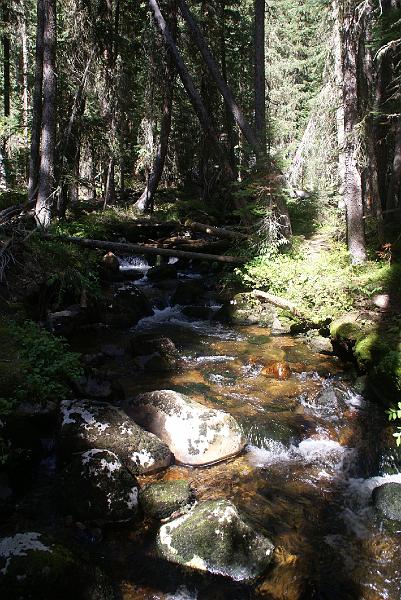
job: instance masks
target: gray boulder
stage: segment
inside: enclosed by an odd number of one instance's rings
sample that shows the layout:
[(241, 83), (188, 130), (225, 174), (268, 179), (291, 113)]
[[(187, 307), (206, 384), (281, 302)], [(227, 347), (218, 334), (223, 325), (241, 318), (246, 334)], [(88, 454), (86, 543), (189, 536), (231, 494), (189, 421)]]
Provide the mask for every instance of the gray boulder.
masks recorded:
[(274, 547), (270, 540), (258, 533), (247, 523), (242, 518), (234, 504), (225, 500), (201, 502), (186, 514), (162, 526), (159, 531), (157, 538), (157, 544), (158, 550), (162, 557), (173, 562), (212, 573), (225, 576), (237, 581), (252, 581), (262, 574), (271, 561)]
[(401, 523), (401, 483), (390, 482), (375, 488), (372, 493), (372, 499), (374, 507), (379, 516), (385, 520), (396, 521)]
[(131, 345), (132, 353), (135, 358), (135, 362), (139, 367), (154, 371), (167, 371), (174, 370), (178, 366), (180, 357), (178, 351), (173, 342), (169, 338), (146, 333), (134, 336), (131, 341)]
[(225, 412), (208, 408), (184, 395), (170, 390), (160, 390), (139, 395), (130, 403), (130, 410), (135, 420), (148, 430), (155, 434), (167, 444), (174, 455), (177, 462), (188, 465), (198, 466), (218, 462), (242, 452), (246, 442), (241, 430), (234, 418)]
[(61, 491), (65, 510), (81, 520), (99, 520), (103, 522), (123, 521), (131, 519), (138, 513), (138, 499), (139, 487), (135, 479), (122, 464), (116, 454), (108, 450), (100, 449), (93, 449), (76, 455), (61, 475)]
[(140, 492), (139, 498), (140, 504), (145, 514), (155, 519), (166, 519), (176, 512), (184, 509), (190, 504), (193, 499), (193, 495), (189, 483), (184, 480), (162, 482), (146, 485)]
[(62, 600), (69, 600), (73, 597), (77, 600), (112, 600), (114, 596), (111, 586), (104, 574), (97, 568), (93, 568), (71, 553), (69, 550), (37, 532), (21, 532), (9, 537), (0, 539), (0, 597), (9, 600), (29, 600), (55, 598)]
[(58, 447), (62, 460), (69, 460), (74, 453), (97, 449), (109, 450), (115, 453), (130, 473), (137, 474), (147, 473), (159, 470), (168, 466), (172, 458), (171, 453), (167, 445), (154, 435), (142, 429), (122, 411), (111, 404), (86, 400), (78, 401), (63, 401), (60, 406), (61, 414), (61, 422)]

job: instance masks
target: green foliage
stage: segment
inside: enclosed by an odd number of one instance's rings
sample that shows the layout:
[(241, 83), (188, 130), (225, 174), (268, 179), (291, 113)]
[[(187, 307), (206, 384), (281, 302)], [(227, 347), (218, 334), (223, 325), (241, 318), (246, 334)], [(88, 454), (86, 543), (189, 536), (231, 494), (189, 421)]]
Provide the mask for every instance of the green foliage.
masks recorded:
[[(6, 414), (21, 402), (28, 401), (32, 403), (43, 403), (50, 400), (61, 400), (70, 394), (70, 382), (82, 374), (82, 368), (80, 362), (80, 355), (69, 350), (66, 341), (51, 334), (32, 321), (27, 321), (20, 323), (3, 319), (1, 323), (0, 336), (1, 341), (5, 343), (7, 350), (0, 353), (0, 376), (3, 396), (0, 400), (0, 414)], [(7, 354), (13, 350), (12, 358)]]
[[(388, 416), (389, 421), (401, 420), (401, 402), (398, 402), (397, 407), (391, 407), (385, 412)], [(401, 427), (397, 426), (398, 431), (393, 433), (393, 437), (395, 437), (397, 446), (401, 446)]]
[(80, 248), (76, 245), (54, 240), (46, 240), (38, 236), (31, 236), (29, 243), (29, 251), (35, 267), (48, 286), (54, 293), (53, 304), (61, 307), (66, 297), (79, 301), (84, 289), (89, 299), (96, 300), (101, 294), (97, 273), (98, 269), (98, 257), (93, 251)]

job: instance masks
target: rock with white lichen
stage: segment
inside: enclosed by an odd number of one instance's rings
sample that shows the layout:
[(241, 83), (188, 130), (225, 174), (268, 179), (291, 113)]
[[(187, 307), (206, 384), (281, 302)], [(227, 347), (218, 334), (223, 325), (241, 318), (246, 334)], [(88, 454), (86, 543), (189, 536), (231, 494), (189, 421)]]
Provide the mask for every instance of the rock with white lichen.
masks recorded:
[(194, 499), (192, 491), (188, 482), (184, 480), (177, 480), (173, 481), (159, 482), (145, 486), (141, 491), (139, 497), (140, 504), (145, 514), (150, 517), (156, 519), (166, 519), (173, 514), (186, 509)]
[(139, 487), (136, 480), (121, 463), (116, 454), (108, 450), (100, 449), (93, 449), (76, 455), (60, 476), (60, 490), (66, 512), (81, 520), (98, 520), (103, 522), (124, 521), (134, 518), (138, 511), (138, 499)]
[(167, 445), (156, 436), (142, 429), (120, 409), (108, 403), (85, 400), (77, 401), (63, 401), (60, 406), (61, 416), (60, 429), (58, 441), (58, 448), (61, 459), (68, 462), (74, 454), (95, 449), (102, 449), (109, 450), (117, 455), (122, 463), (133, 475), (154, 472), (170, 465), (172, 458), (171, 453)]
[(245, 446), (246, 442), (241, 430), (235, 419), (225, 412), (208, 408), (184, 395), (170, 390), (160, 390), (139, 395), (131, 402), (129, 410), (135, 420), (141, 425), (156, 435), (165, 442), (173, 453), (178, 463), (197, 466), (215, 463), (236, 455), (242, 451)]
[(60, 600), (70, 600), (72, 597), (77, 600), (112, 600), (114, 596), (111, 585), (103, 573), (97, 568), (87, 564), (64, 547), (52, 541), (46, 536), (37, 532), (22, 532), (0, 539), (0, 597), (9, 600), (31, 600), (53, 598)]
[(257, 579), (264, 571), (271, 561), (274, 549), (273, 545), (269, 539), (258, 533), (246, 522), (232, 503), (224, 500), (201, 502), (186, 514), (162, 526), (159, 531), (157, 538), (157, 546), (159, 554), (169, 561), (211, 573), (226, 576), (236, 581), (251, 581)]

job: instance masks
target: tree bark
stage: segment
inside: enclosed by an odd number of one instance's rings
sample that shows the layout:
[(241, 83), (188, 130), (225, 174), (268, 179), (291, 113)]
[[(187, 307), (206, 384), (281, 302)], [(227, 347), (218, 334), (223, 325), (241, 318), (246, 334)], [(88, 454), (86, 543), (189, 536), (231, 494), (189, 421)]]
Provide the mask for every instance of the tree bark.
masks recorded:
[(51, 219), (52, 198), (54, 190), (54, 169), (56, 122), (56, 75), (55, 71), (56, 49), (56, 0), (43, 0), (44, 12), (43, 61), (43, 102), (42, 125), (42, 142), (38, 194), (35, 212), (36, 221), (39, 226), (45, 229), (50, 225)]
[(169, 256), (187, 258), (195, 260), (205, 261), (220, 262), (230, 264), (245, 264), (247, 259), (238, 257), (222, 255), (215, 255), (184, 251), (165, 248), (161, 248), (154, 246), (123, 243), (111, 242), (100, 240), (96, 240), (66, 236), (58, 236), (45, 234), (43, 238), (74, 243), (85, 247), (96, 248), (117, 252), (123, 254), (128, 254), (132, 253), (141, 254), (150, 254), (164, 256)]
[(400, 199), (401, 181), (401, 117), (398, 117), (395, 127), (395, 134), (394, 138), (395, 140), (393, 161), (388, 190), (387, 201), (386, 207), (390, 210), (398, 207)]
[[(168, 53), (166, 60), (164, 75), (164, 86), (163, 109), (160, 130), (159, 142), (151, 173), (148, 178), (148, 182), (146, 188), (139, 199), (135, 204), (135, 208), (141, 212), (145, 212), (153, 205), (154, 197), (161, 179), (163, 172), (168, 150), (168, 145), (171, 128), (172, 115), (173, 95), (175, 74), (174, 61), (172, 55)], [(171, 28), (172, 37), (175, 43), (177, 23), (177, 4), (176, 0), (172, 0), (171, 5), (171, 9), (168, 15), (168, 24)]]
[(26, 17), (25, 12), (24, 5), (22, 5), (22, 12), (20, 24), (21, 29), (22, 47), (22, 66), (23, 100), (23, 119), (24, 141), (27, 147), (28, 143), (28, 110), (29, 106), (28, 97), (28, 43), (26, 21)]
[(200, 232), (207, 233), (216, 237), (223, 238), (235, 241), (239, 239), (248, 240), (249, 236), (240, 232), (229, 230), (200, 223), (196, 222), (188, 221), (184, 224), (195, 232)]
[(36, 196), (37, 192), (39, 177), (40, 153), (40, 141), (42, 117), (42, 94), (43, 72), (43, 43), (44, 21), (44, 13), (43, 0), (37, 0), (37, 16), (36, 39), (35, 64), (35, 75), (33, 97), (33, 106), (30, 154), (29, 165), (28, 199), (31, 200)]
[(255, 32), (254, 44), (255, 54), (255, 82), (254, 86), (255, 94), (255, 125), (257, 137), (260, 145), (265, 151), (266, 145), (266, 94), (265, 71), (265, 0), (254, 0)]
[(10, 93), (11, 89), (10, 76), (10, 38), (8, 30), (10, 16), (9, 11), (8, 0), (3, 0), (2, 12), (2, 16), (5, 29), (2, 36), (3, 56), (3, 98), (4, 116), (6, 117), (10, 116)]
[(232, 170), (227, 157), (221, 145), (209, 115), (206, 109), (190, 75), (185, 65), (164, 18), (160, 11), (160, 9), (156, 0), (148, 0), (149, 6), (153, 14), (155, 20), (165, 41), (167, 47), (172, 56), (176, 66), (177, 71), (202, 127), (211, 140), (216, 157), (220, 160), (229, 177), (234, 178), (234, 174)]
[(358, 264), (366, 261), (365, 234), (364, 230), (362, 186), (360, 168), (358, 164), (358, 153), (359, 141), (357, 127), (359, 118), (358, 91), (358, 76), (357, 63), (359, 48), (359, 37), (361, 33), (355, 15), (349, 9), (343, 17), (342, 36), (343, 99), (344, 111), (344, 124), (345, 144), (344, 148), (345, 160), (345, 176), (344, 195), (347, 217), (347, 232), (348, 248), (352, 264)]
[(209, 71), (211, 74), (219, 90), (237, 123), (254, 151), (258, 156), (262, 154), (265, 146), (259, 143), (257, 136), (243, 114), (243, 112), (236, 102), (233, 95), (205, 41), (199, 26), (197, 22), (191, 13), (185, 0), (179, 0), (180, 10), (182, 15), (189, 27), (193, 39), (200, 51)]

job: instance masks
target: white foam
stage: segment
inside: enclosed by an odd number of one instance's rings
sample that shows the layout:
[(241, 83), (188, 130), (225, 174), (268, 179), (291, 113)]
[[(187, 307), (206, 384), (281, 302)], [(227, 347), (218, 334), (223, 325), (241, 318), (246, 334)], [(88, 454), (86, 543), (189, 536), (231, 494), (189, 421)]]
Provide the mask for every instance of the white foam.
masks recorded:
[(144, 258), (139, 256), (126, 256), (122, 257), (118, 257), (120, 267), (120, 271), (124, 271), (133, 270), (142, 271), (144, 272), (149, 270), (150, 266)]

